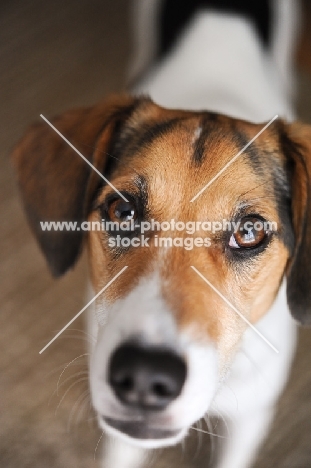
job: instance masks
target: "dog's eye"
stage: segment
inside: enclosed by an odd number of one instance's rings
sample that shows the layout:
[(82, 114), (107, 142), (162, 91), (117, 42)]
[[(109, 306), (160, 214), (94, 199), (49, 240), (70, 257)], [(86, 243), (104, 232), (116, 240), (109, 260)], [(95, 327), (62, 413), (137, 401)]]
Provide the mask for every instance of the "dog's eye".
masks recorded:
[(244, 217), (240, 222), (237, 231), (231, 235), (229, 242), (229, 246), (233, 249), (250, 248), (248, 249), (254, 248), (260, 245), (267, 237), (267, 232), (263, 220), (259, 218), (251, 217)]
[(137, 211), (134, 203), (130, 201), (128, 202), (120, 198), (111, 202), (108, 207), (107, 212), (110, 221), (117, 222), (125, 222), (137, 219)]

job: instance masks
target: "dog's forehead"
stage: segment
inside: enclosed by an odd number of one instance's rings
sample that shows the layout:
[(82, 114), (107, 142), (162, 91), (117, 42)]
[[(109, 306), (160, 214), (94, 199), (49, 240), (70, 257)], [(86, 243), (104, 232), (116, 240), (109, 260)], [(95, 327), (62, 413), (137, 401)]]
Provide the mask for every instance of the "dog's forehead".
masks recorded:
[[(237, 155), (256, 135), (264, 125), (250, 123), (211, 112), (192, 112), (168, 110), (155, 106), (147, 107), (144, 114), (134, 115), (128, 124), (118, 149), (119, 164), (115, 175), (124, 181), (135, 178), (137, 174), (142, 175), (147, 182), (149, 203), (160, 214), (169, 208), (173, 214), (188, 217), (195, 210), (206, 209), (207, 204), (212, 207), (221, 206), (221, 215), (230, 214), (222, 212), (226, 207), (230, 212), (232, 201), (243, 201), (243, 196), (261, 199), (264, 195), (272, 196), (275, 191), (275, 175), (279, 176), (282, 172), (283, 166), (282, 156), (279, 150), (276, 132), (268, 130), (257, 138), (232, 162)], [(206, 184), (215, 179), (206, 192), (201, 195), (195, 203), (185, 206), (185, 200), (190, 201)]]

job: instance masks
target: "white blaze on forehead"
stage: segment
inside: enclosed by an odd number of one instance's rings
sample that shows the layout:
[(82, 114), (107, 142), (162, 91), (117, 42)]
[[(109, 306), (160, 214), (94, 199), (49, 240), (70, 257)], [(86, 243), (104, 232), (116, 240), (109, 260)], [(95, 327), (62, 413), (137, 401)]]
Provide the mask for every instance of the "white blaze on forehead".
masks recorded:
[(99, 298), (96, 307), (96, 315), (99, 326), (116, 327), (123, 336), (143, 335), (151, 344), (160, 344), (163, 342), (169, 342), (177, 334), (176, 325), (173, 316), (164, 300), (162, 296), (160, 278), (158, 273), (154, 273), (151, 277), (143, 278), (124, 298), (118, 299), (112, 304), (108, 304), (104, 298)]
[(202, 127), (201, 125), (197, 127), (194, 132), (193, 144), (199, 139), (202, 133), (203, 128)]

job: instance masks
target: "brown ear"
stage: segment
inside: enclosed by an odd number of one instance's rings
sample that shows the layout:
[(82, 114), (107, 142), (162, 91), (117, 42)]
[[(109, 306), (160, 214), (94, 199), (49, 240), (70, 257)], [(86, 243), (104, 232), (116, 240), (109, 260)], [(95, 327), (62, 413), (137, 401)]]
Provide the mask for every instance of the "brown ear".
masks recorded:
[(311, 325), (311, 126), (305, 125), (299, 123), (295, 123), (287, 126), (286, 134), (283, 138), (283, 149), (288, 159), (289, 165), (289, 176), (291, 180), (292, 194), (292, 217), (295, 236), (295, 246), (293, 254), (288, 265), (287, 278), (287, 298), (290, 310), (294, 318), (302, 324), (307, 324)]
[[(66, 272), (75, 262), (81, 250), (83, 237), (83, 231), (42, 231), (40, 221), (75, 221), (79, 223), (86, 219), (91, 205), (92, 200), (102, 179), (45, 121), (32, 126), (13, 151), (12, 158), (16, 170), (25, 208), (31, 228), (36, 237), (54, 276), (58, 276)], [(109, 151), (109, 144), (124, 122), (137, 104), (138, 100), (128, 96), (115, 97), (96, 106), (69, 111), (51, 120), (52, 124), (101, 172), (105, 169)]]

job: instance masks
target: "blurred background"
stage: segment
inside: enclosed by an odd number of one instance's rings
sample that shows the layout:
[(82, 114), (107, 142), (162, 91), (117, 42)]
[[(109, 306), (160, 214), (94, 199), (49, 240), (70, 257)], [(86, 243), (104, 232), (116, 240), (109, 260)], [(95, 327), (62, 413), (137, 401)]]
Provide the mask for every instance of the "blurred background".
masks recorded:
[[(1, 299), (0, 332), (0, 466), (4, 468), (26, 467), (73, 468), (90, 468), (100, 466), (93, 456), (101, 433), (98, 429), (89, 405), (87, 375), (86, 336), (83, 330), (83, 316), (40, 356), (39, 351), (85, 304), (87, 268), (84, 256), (74, 271), (58, 281), (51, 279), (44, 261), (25, 221), (8, 155), (11, 149), (29, 124), (39, 119), (40, 112), (48, 117), (73, 107), (92, 104), (111, 92), (124, 90), (130, 54), (130, 0), (56, 0), (49, 2), (34, 0), (2, 0), (0, 4), (0, 52), (2, 72), (0, 78), (1, 105), (0, 110), (0, 188), (1, 232), (0, 295)], [(301, 330), (298, 350), (289, 384), (280, 402), (272, 430), (260, 453), (256, 468), (307, 468), (311, 466), (311, 330)], [(296, 106), (299, 117), (311, 123), (311, 1), (304, 1), (300, 39), (296, 54), (298, 89)], [(154, 467), (208, 467), (209, 438), (201, 440), (195, 432), (182, 446), (162, 452)], [(69, 367), (64, 366), (78, 357)]]

